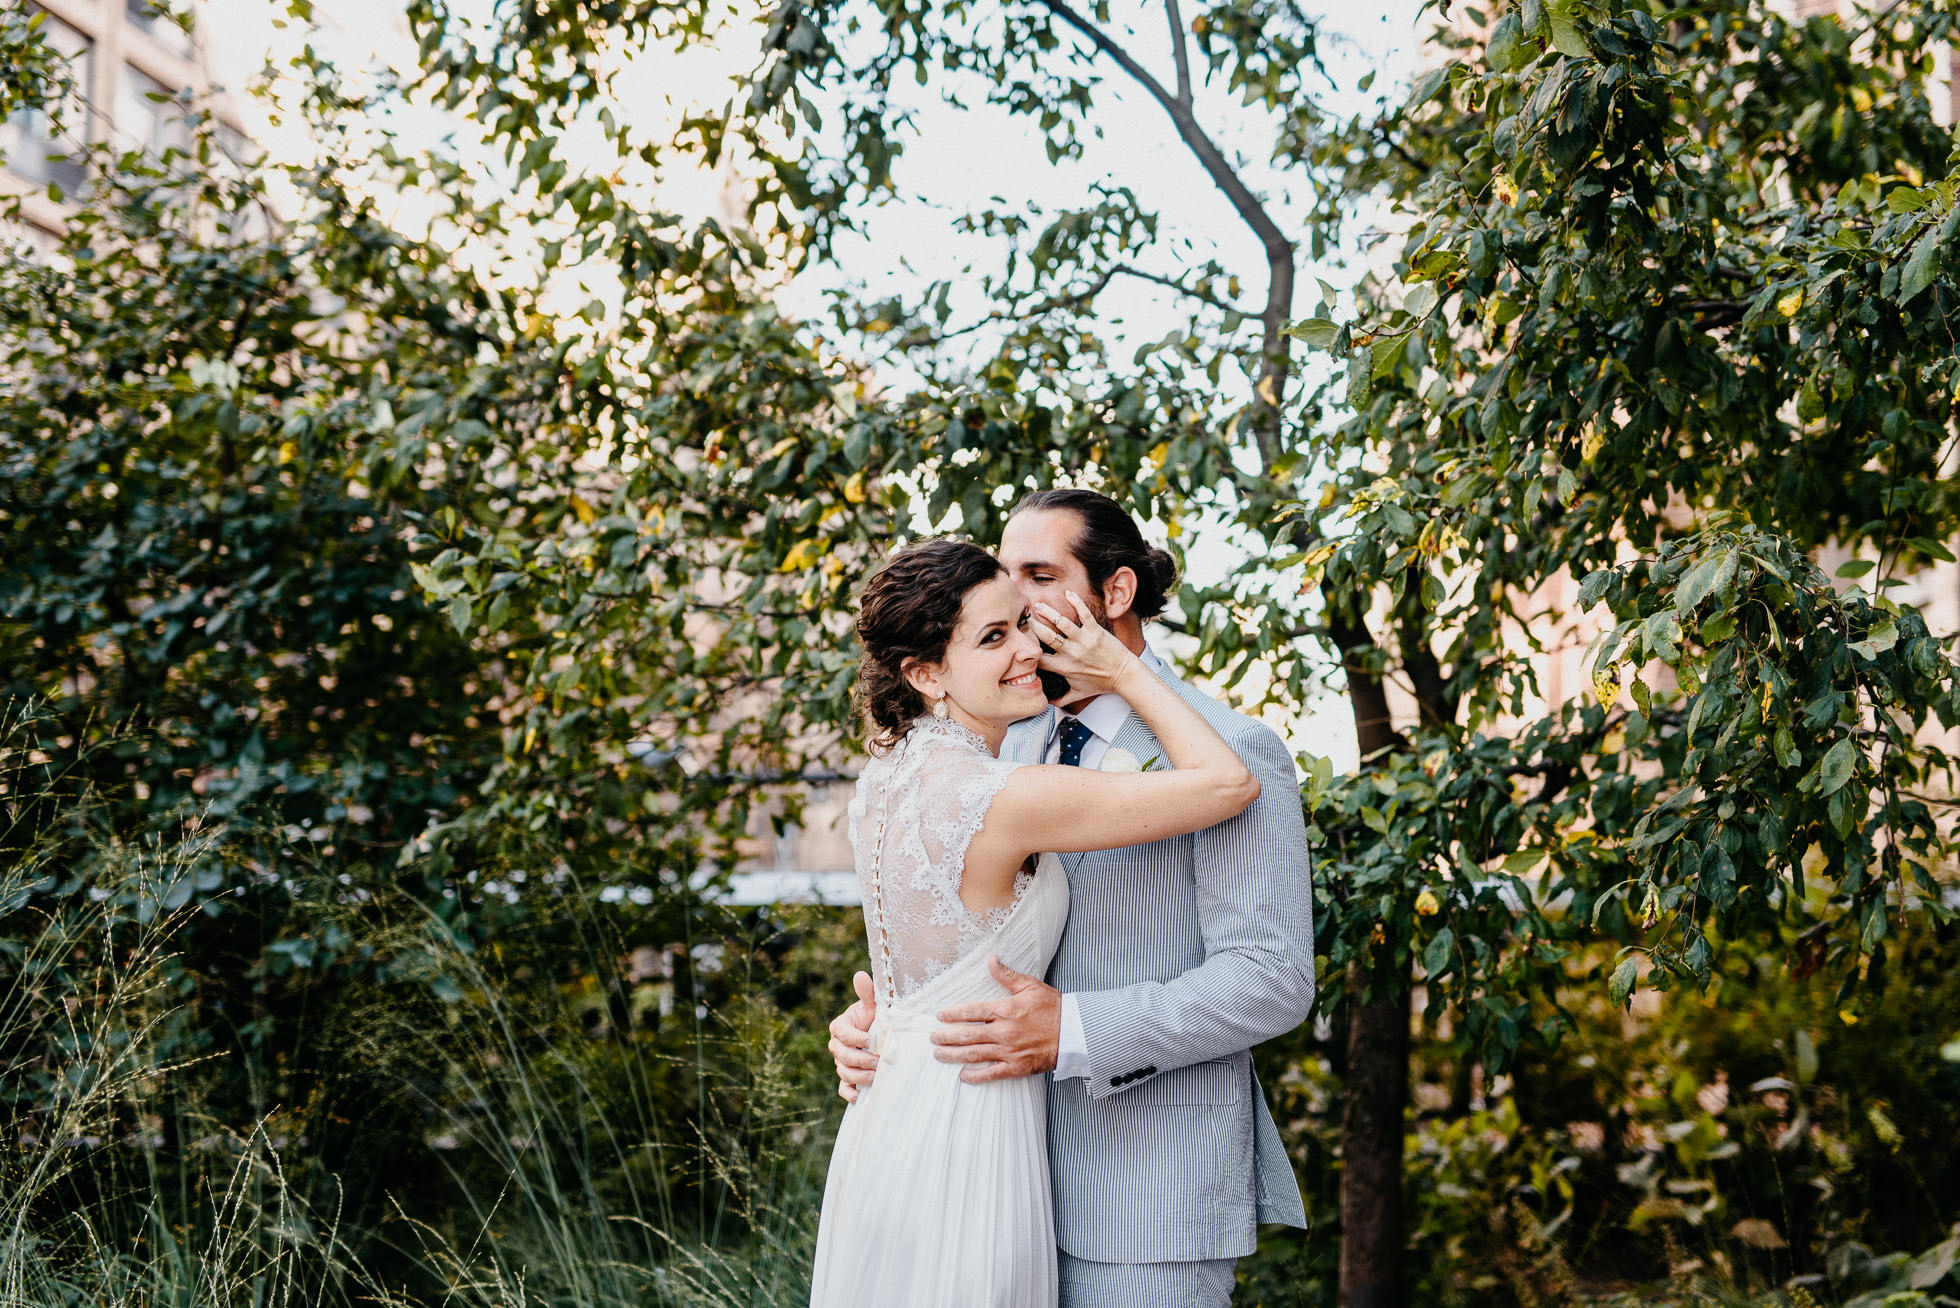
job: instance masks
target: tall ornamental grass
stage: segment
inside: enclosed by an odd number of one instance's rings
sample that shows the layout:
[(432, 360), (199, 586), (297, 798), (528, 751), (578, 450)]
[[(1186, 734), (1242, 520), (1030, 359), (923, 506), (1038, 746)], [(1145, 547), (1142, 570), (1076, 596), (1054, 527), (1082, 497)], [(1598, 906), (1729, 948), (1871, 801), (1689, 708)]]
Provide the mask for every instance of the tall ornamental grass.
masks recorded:
[[(595, 1031), (589, 994), (512, 975), (494, 951), (478, 953), (426, 915), (376, 932), (372, 946), (395, 960), (390, 993), (424, 1001), (360, 1003), (336, 1047), (360, 1062), (365, 1083), (387, 1085), (387, 1068), (402, 1068), (392, 1092), (417, 1106), (428, 1124), (420, 1156), (396, 1161), (395, 1172), (438, 1177), (449, 1202), (412, 1208), (393, 1195), (355, 1205), (288, 1105), (268, 1104), (250, 1120), (223, 1120), (204, 1093), (216, 1064), (239, 1049), (183, 1053), (195, 982), (176, 943), (202, 909), (172, 890), (221, 849), (225, 830), (195, 821), (137, 839), (90, 832), (87, 787), (69, 786), (24, 745), (16, 712), (0, 724), (0, 1308), (411, 1305), (465, 1308), (787, 1305), (807, 1302), (807, 1268), (828, 1145), (825, 1105), (811, 1079), (807, 1025), (755, 995), (679, 1018), (692, 1032), (682, 1045), (645, 1050)], [(592, 917), (583, 940), (603, 951), (604, 922)]]

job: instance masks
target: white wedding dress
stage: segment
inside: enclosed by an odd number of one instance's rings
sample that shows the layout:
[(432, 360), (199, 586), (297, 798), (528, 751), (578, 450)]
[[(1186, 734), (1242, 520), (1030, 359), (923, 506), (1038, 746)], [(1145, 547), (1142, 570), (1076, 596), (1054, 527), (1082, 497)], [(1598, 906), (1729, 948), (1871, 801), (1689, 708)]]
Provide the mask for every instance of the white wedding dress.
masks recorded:
[(817, 1238), (811, 1301), (815, 1308), (1051, 1308), (1057, 1300), (1057, 1263), (1046, 1139), (1046, 1077), (1035, 1076), (971, 1085), (959, 1080), (961, 1065), (938, 1062), (928, 1037), (940, 1008), (1004, 995), (985, 964), (990, 952), (1015, 971), (1041, 977), (1058, 945), (1069, 907), (1066, 876), (1054, 854), (1042, 854), (1033, 873), (1020, 873), (1011, 905), (990, 914), (974, 914), (958, 897), (966, 850), (1014, 764), (994, 758), (980, 737), (954, 723), (924, 717), (889, 755), (866, 764), (848, 814), (870, 941), (879, 1011), (869, 1034), (880, 1059), (873, 1082), (845, 1112), (830, 1163)]

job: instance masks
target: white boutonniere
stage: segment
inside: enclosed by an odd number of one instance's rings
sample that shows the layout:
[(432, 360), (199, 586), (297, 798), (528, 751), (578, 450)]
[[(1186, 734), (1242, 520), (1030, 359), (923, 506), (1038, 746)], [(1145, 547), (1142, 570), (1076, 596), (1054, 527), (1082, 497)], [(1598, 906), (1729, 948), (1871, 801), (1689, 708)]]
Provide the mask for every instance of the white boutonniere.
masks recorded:
[(1139, 772), (1151, 770), (1158, 761), (1158, 757), (1154, 756), (1146, 762), (1139, 761), (1134, 754), (1121, 748), (1111, 747), (1105, 753), (1097, 770), (1105, 772)]

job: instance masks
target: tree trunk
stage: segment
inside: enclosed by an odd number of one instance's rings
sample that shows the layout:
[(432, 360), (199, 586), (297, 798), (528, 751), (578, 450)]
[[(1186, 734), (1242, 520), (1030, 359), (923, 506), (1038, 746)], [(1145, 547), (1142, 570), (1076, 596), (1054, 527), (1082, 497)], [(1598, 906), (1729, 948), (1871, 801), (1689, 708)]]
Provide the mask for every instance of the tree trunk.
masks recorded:
[[(1409, 1074), (1409, 987), (1407, 975), (1377, 974), (1371, 995), (1367, 968), (1351, 965), (1347, 985), (1344, 1085), (1343, 1162), (1340, 1190), (1342, 1233), (1339, 1281), (1342, 1308), (1398, 1308), (1402, 1301), (1402, 1173), (1405, 1106)], [(1365, 621), (1365, 598), (1326, 592), (1329, 631), (1343, 658), (1363, 770), (1385, 751), (1408, 745), (1393, 726), (1383, 678), (1373, 670), (1376, 642)]]
[(1452, 1119), (1460, 1119), (1471, 1114), (1475, 1087), (1475, 1068), (1474, 1061), (1467, 1049), (1456, 1058), (1452, 1071), (1450, 1102), (1448, 1116)]
[(1405, 977), (1377, 975), (1375, 992), (1364, 999), (1369, 979), (1362, 965), (1350, 966), (1340, 1205), (1342, 1226), (1339, 1278), (1341, 1308), (1398, 1308), (1403, 1303), (1402, 1177), (1405, 1108), (1409, 1073), (1409, 993)]

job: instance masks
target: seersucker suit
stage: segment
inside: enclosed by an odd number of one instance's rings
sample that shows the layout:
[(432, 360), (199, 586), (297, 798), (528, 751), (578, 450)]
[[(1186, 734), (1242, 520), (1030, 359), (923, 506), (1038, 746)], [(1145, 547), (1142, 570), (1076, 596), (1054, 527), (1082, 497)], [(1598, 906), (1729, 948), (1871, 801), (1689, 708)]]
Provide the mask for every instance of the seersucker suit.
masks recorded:
[[(1250, 1046), (1296, 1028), (1309, 1014), (1315, 993), (1310, 861), (1293, 757), (1275, 733), (1159, 669), (1155, 672), (1217, 730), (1261, 782), (1261, 796), (1243, 813), (1203, 832), (1115, 850), (1059, 855), (1070, 882), (1071, 915), (1046, 980), (1077, 999), (1092, 1075), (1050, 1081), (1048, 1126), (1058, 1245), (1066, 1256), (1102, 1264), (1160, 1264), (1232, 1259), (1255, 1251), (1257, 1222), (1306, 1225), (1301, 1193), (1251, 1064)], [(1058, 719), (1052, 711), (1010, 727), (1000, 756), (1039, 763)], [(1151, 731), (1132, 712), (1112, 744), (1158, 769), (1170, 766)]]

